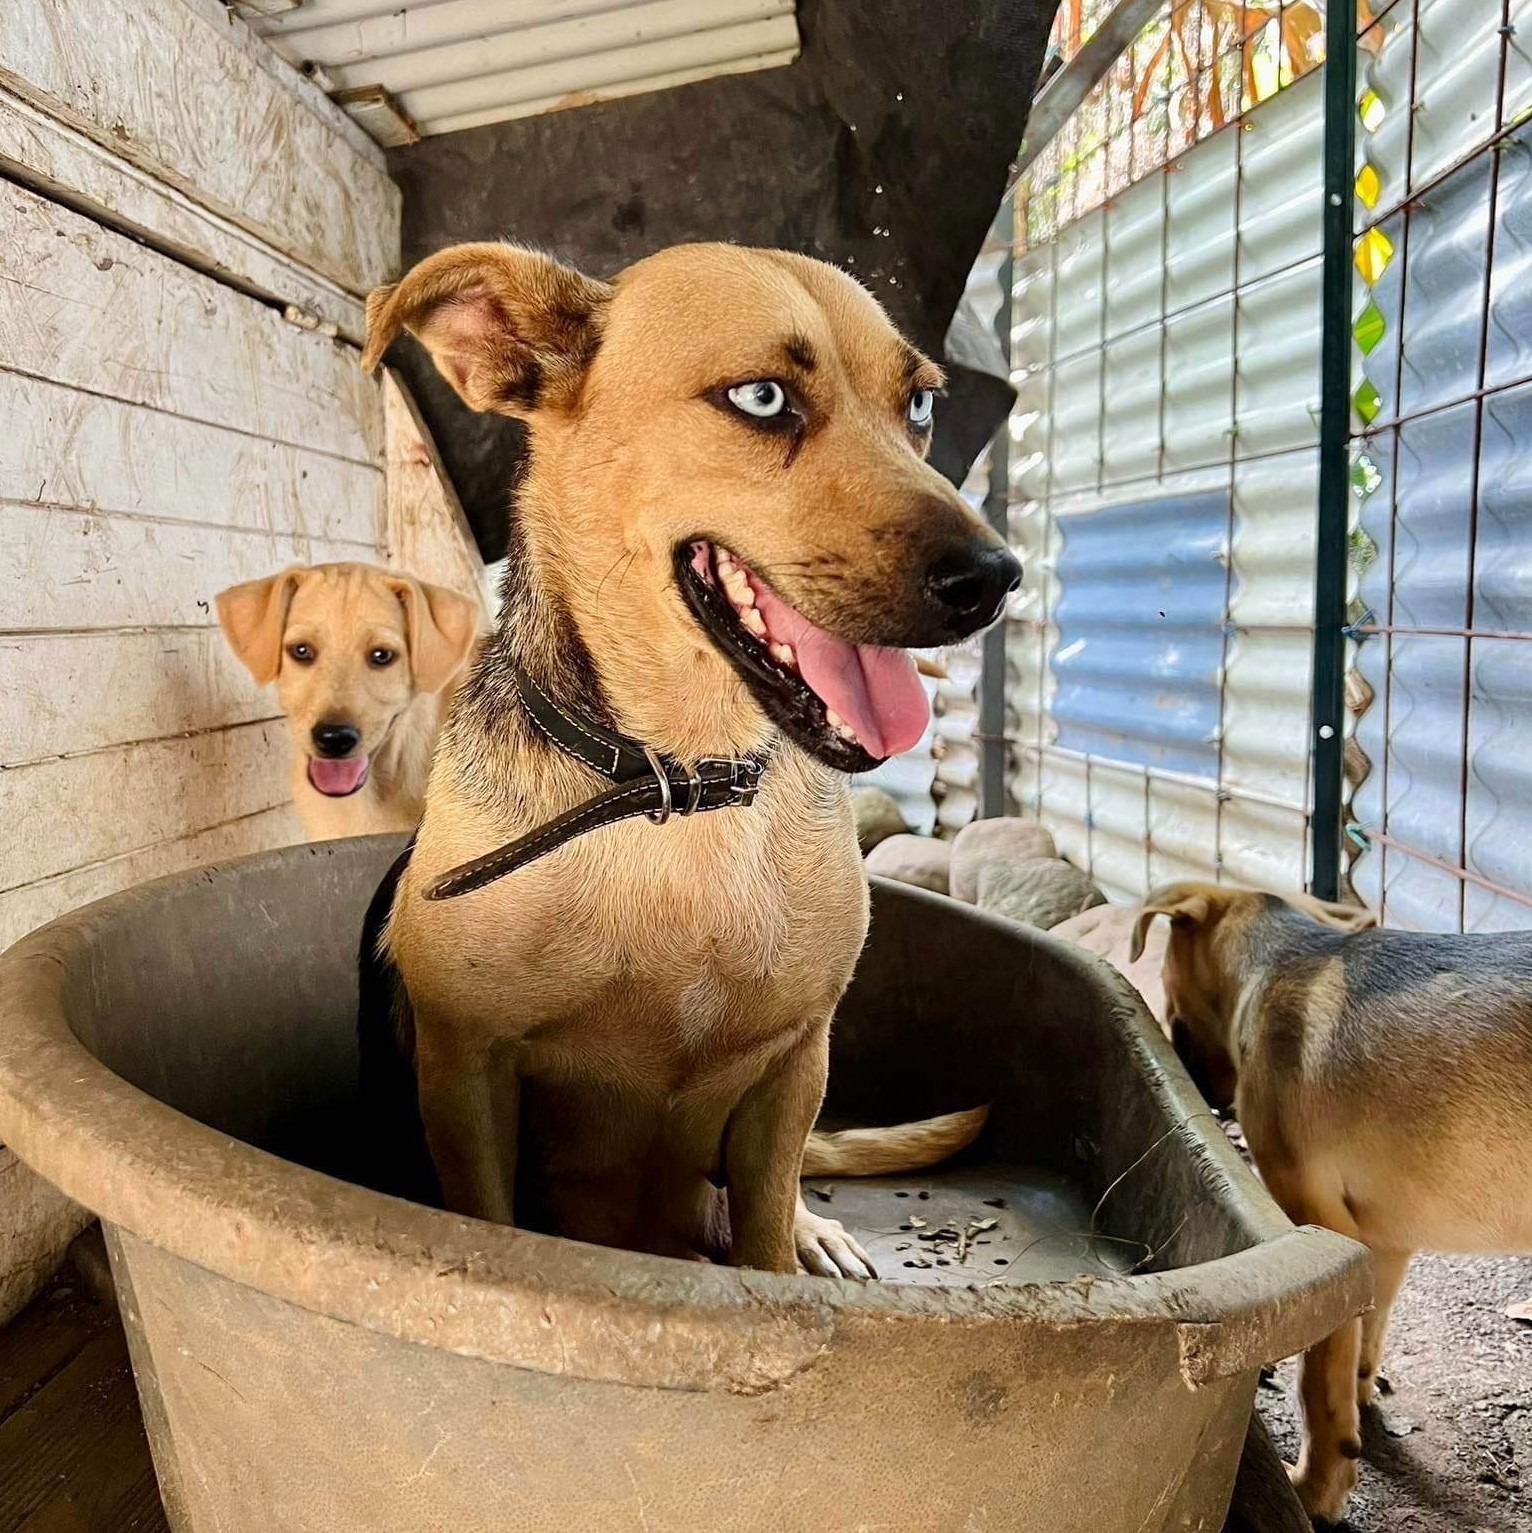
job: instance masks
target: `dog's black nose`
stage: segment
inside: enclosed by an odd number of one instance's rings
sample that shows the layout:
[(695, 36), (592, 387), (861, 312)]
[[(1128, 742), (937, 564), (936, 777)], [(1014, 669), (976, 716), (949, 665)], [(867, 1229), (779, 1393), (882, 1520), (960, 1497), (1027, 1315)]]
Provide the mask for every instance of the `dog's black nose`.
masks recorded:
[(311, 734), (315, 747), (321, 756), (331, 758), (346, 757), (359, 743), (362, 735), (358, 729), (348, 724), (322, 723), (313, 727)]
[(1022, 566), (1005, 546), (982, 544), (950, 550), (936, 557), (924, 576), (925, 593), (957, 638), (990, 624), (999, 614), (1006, 596), (1018, 587), (1022, 578)]

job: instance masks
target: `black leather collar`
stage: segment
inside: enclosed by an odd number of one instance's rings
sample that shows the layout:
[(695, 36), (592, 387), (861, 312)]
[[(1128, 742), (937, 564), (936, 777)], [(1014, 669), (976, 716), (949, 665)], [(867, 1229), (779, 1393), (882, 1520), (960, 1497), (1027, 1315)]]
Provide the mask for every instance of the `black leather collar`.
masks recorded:
[(518, 839), (448, 872), (425, 889), (425, 899), (442, 900), (472, 892), (542, 857), (572, 839), (600, 827), (644, 814), (660, 825), (672, 816), (754, 804), (765, 762), (757, 756), (704, 758), (692, 769), (623, 736), (614, 734), (561, 705), (518, 665), (513, 667), (520, 700), (536, 728), (557, 748), (609, 780), (615, 785)]

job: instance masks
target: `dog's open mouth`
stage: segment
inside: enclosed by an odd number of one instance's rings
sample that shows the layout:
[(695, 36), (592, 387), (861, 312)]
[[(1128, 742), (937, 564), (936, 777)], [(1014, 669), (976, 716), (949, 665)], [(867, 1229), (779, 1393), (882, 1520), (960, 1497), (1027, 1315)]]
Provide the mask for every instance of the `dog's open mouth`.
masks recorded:
[(929, 703), (913, 659), (905, 650), (848, 642), (818, 627), (782, 600), (732, 552), (698, 538), (678, 547), (677, 582), (703, 629), (744, 679), (767, 715), (796, 742), (827, 763), (848, 772), (866, 771), (888, 757), (910, 750), (921, 739), (929, 719)]
[(354, 757), (339, 759), (310, 757), (308, 761), (307, 771), (309, 782), (319, 793), (333, 797), (346, 797), (359, 791), (367, 781), (370, 759), (365, 753)]

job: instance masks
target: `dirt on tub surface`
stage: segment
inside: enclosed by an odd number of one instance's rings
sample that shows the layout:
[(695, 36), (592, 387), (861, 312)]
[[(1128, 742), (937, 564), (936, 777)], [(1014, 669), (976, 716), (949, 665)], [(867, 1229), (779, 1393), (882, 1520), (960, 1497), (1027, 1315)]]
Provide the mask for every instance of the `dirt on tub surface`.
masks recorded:
[[(1362, 1474), (1340, 1533), (1528, 1533), (1532, 1528), (1532, 1323), (1507, 1318), (1506, 1306), (1532, 1299), (1532, 1259), (1420, 1255), (1413, 1262), (1385, 1340), (1382, 1370), (1393, 1389), (1364, 1415)], [(1258, 1406), (1279, 1452), (1290, 1462), (1297, 1453), (1296, 1363), (1288, 1362), (1258, 1392)]]

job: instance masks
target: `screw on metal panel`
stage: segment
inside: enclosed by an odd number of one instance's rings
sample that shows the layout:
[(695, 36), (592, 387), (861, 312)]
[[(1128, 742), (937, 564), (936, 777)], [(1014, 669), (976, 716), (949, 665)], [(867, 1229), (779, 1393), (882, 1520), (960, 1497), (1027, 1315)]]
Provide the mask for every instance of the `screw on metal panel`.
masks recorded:
[(1325, 724), (1320, 727), (1319, 732), (1319, 737), (1324, 740), (1329, 740), (1334, 738), (1335, 731), (1332, 726)]

